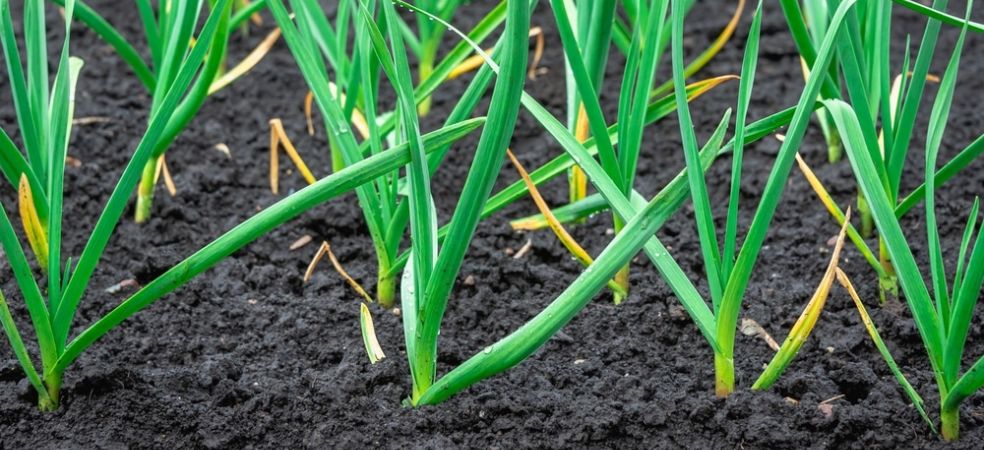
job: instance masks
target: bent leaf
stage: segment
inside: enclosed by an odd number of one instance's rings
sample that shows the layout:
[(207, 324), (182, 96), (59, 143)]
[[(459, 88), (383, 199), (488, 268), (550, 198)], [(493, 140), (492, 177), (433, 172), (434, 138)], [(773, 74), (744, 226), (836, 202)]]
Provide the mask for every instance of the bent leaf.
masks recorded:
[[(526, 170), (511, 151), (507, 150), (507, 155), (529, 190), (531, 197), (543, 216), (549, 227), (554, 233), (558, 239), (577, 261), (586, 267), (593, 263), (593, 259), (587, 252), (567, 231), (553, 214), (548, 205), (530, 178)], [(625, 296), (627, 293), (623, 287), (614, 281), (609, 281), (608, 285), (615, 295)]]
[(925, 412), (924, 406), (924, 402), (917, 392), (904, 376), (898, 366), (881, 337), (849, 278), (840, 268), (837, 268), (837, 278), (840, 284), (848, 291), (873, 342), (894, 375), (919, 413), (935, 434), (936, 429), (932, 421)]
[(217, 79), (214, 80), (209, 87), (207, 95), (211, 95), (221, 90), (253, 69), (266, 55), (278, 40), (281, 34), (280, 28), (277, 28), (272, 31), (239, 63), (230, 70)]
[(821, 281), (800, 317), (791, 329), (789, 334), (778, 351), (753, 386), (752, 390), (765, 390), (772, 386), (796, 356), (814, 328), (825, 305), (835, 278), (841, 252), (843, 248), (850, 216), (850, 209), (848, 211), (838, 236), (829, 264)]
[(277, 118), (269, 120), (270, 130), (270, 177), (271, 189), (274, 194), (277, 194), (279, 190), (279, 154), (280, 144), (282, 143), (285, 151), (297, 168), (298, 171), (308, 184), (313, 184), (316, 180), (308, 167), (299, 154), (287, 135), (283, 127), (282, 121)]
[(801, 171), (814, 192), (830, 214), (841, 225), (847, 224), (847, 233), (852, 242), (872, 268), (878, 273), (880, 280), (889, 277), (881, 263), (868, 246), (858, 231), (847, 221), (845, 216), (838, 207), (829, 193), (822, 183), (798, 152), (796, 158), (797, 163)]
[(331, 249), (330, 245), (326, 241), (322, 243), (309, 265), (305, 273), (304, 278), (305, 283), (309, 281), (317, 265), (325, 255), (327, 255), (334, 269), (366, 302), (370, 303), (374, 302), (372, 298), (359, 283), (352, 278), (343, 267)]

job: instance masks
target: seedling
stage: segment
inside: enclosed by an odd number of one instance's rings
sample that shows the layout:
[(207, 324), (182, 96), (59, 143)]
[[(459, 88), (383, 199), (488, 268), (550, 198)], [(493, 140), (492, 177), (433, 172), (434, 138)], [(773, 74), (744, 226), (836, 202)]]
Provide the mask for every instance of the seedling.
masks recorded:
[(845, 147), (859, 185), (872, 207), (872, 214), (880, 232), (926, 350), (940, 395), (940, 419), (944, 440), (956, 440), (959, 434), (959, 408), (961, 403), (984, 385), (984, 358), (979, 359), (965, 372), (960, 371), (973, 313), (984, 281), (984, 233), (979, 233), (971, 250), (971, 243), (978, 221), (978, 201), (972, 206), (961, 244), (954, 278), (948, 282), (936, 219), (935, 201), (938, 155), (949, 116), (973, 1), (967, 3), (966, 17), (931, 111), (925, 149), (925, 216), (931, 284), (927, 286), (916, 263), (911, 247), (902, 230), (893, 199), (884, 189), (872, 149), (865, 139), (859, 118), (861, 114), (843, 101), (827, 101), (826, 105), (845, 140)]
[[(586, 101), (590, 102), (597, 99), (582, 100), (585, 88), (585, 80), (578, 81), (577, 66), (583, 66), (584, 74), (591, 83), (591, 89), (597, 93), (601, 92), (605, 78), (604, 74), (608, 61), (609, 47), (613, 44), (627, 59), (625, 75), (622, 86), (622, 101), (628, 101), (637, 83), (649, 82), (638, 95), (649, 90), (650, 98), (657, 98), (672, 91), (672, 82), (668, 80), (656, 88), (652, 88), (653, 74), (646, 72), (648, 66), (639, 67), (638, 54), (644, 51), (655, 57), (651, 64), (656, 64), (664, 52), (668, 41), (669, 29), (662, 26), (662, 31), (652, 30), (654, 24), (648, 21), (652, 15), (636, 2), (621, 2), (623, 16), (618, 14), (616, 1), (582, 2), (559, 2), (551, 1), (551, 5), (558, 25), (570, 29), (562, 41), (565, 52), (567, 93), (567, 117), (569, 130), (583, 143), (594, 133), (590, 125)], [(745, 7), (745, 0), (739, 0), (733, 16), (718, 36), (686, 69), (687, 77), (695, 74), (714, 58), (733, 35)], [(575, 203), (587, 197), (587, 180), (580, 169), (574, 165), (568, 173), (570, 203)], [(642, 32), (644, 38), (656, 45), (643, 45), (636, 41)], [(695, 3), (689, 0), (686, 6), (689, 11)], [(619, 109), (620, 121), (626, 112)], [(638, 59), (633, 63), (628, 61), (634, 57)], [(619, 275), (624, 278), (628, 272), (624, 272)]]
[[(19, 208), (29, 244), (48, 279), (47, 302), (34, 277), (5, 211), (0, 205), (0, 232), (2, 243), (28, 308), (38, 338), (43, 370), (41, 374), (36, 373), (4, 301), (3, 308), (3, 323), (16, 353), (39, 396), (39, 408), (52, 411), (58, 407), (63, 368), (58, 363), (66, 354), (67, 337), (78, 301), (106, 243), (126, 199), (119, 191), (135, 173), (132, 161), (89, 240), (86, 250), (73, 269), (71, 259), (64, 261), (61, 253), (63, 188), (65, 162), (74, 111), (75, 87), (82, 65), (82, 60), (68, 57), (70, 28), (76, 4), (70, 0), (65, 3), (65, 34), (53, 86), (48, 87), (48, 61), (43, 2), (29, 2), (25, 5), (24, 26), (27, 72), (25, 78), (11, 17), (9, 0), (1, 0), (0, 19), (4, 31), (0, 34), (25, 153), (0, 129), (0, 148), (3, 173), (8, 180), (19, 187)], [(191, 52), (174, 75), (174, 88), (165, 97), (134, 156), (134, 162), (148, 156), (151, 144), (158, 138), (193, 76), (198, 72), (205, 54), (205, 46)], [(211, 14), (200, 35), (205, 40), (211, 39), (219, 28), (219, 14)]]
[[(624, 3), (628, 25), (616, 17), (616, 1), (579, 2), (571, 7), (564, 0), (552, 0), (551, 4), (564, 50), (568, 88), (568, 128), (583, 143), (593, 136), (601, 162), (606, 171), (622, 188), (624, 195), (629, 195), (633, 189), (649, 99), (668, 93), (672, 85), (668, 83), (653, 89), (656, 72), (665, 50), (669, 31), (665, 2), (660, 9), (651, 10), (648, 3)], [(620, 89), (617, 134), (618, 149), (606, 129), (608, 125), (599, 100), (608, 59), (608, 49), (613, 39), (626, 56), (625, 69)], [(732, 19), (716, 41), (684, 70), (689, 75), (698, 71), (717, 54), (733, 33), (746, 3), (740, 0)], [(574, 166), (569, 170), (570, 202), (575, 204), (587, 197), (587, 179), (580, 167)], [(616, 277), (615, 282), (621, 286), (614, 294), (615, 304), (621, 303), (629, 291), (629, 271), (627, 265)], [(622, 221), (615, 215), (613, 219), (616, 233), (621, 230)], [(689, 11), (694, 2), (688, 1), (684, 8)]]

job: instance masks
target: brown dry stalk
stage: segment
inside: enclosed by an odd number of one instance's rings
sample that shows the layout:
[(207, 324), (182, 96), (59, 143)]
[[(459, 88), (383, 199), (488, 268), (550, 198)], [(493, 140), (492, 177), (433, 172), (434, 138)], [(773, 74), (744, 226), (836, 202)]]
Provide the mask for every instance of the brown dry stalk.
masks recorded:
[(545, 39), (541, 27), (533, 27), (530, 31), (530, 37), (535, 39), (535, 44), (533, 56), (528, 71), (528, 78), (531, 80), (535, 80), (538, 75), (545, 72), (546, 68), (540, 68), (539, 64), (542, 58), (545, 45)]
[(223, 143), (218, 143), (213, 146), (214, 149), (226, 155), (227, 158), (232, 159), (231, 151), (227, 144)]
[(308, 135), (313, 136), (315, 132), (312, 115), (313, 113), (313, 91), (308, 91), (305, 97), (304, 104), (304, 112), (306, 120)]
[[(367, 121), (363, 114), (356, 108), (354, 108), (350, 119), (351, 123), (363, 138), (367, 140), (370, 134)], [(304, 111), (307, 127), (308, 134), (313, 136), (315, 133), (313, 118), (313, 108), (314, 96), (312, 91), (308, 91), (305, 97), (304, 104)], [(346, 98), (344, 94), (339, 95), (337, 87), (334, 83), (329, 82), (330, 93), (334, 96), (339, 103), (344, 103)]]
[[(586, 267), (593, 263), (593, 259), (587, 252), (569, 233), (553, 213), (526, 170), (511, 151), (507, 149), (507, 155), (521, 177), (529, 192), (532, 199), (548, 225), (560, 241), (577, 260)], [(618, 295), (625, 295), (625, 288), (615, 281), (609, 281), (608, 285), (610, 289)], [(518, 258), (524, 253), (522, 249), (513, 258)], [(527, 245), (522, 248), (526, 250), (531, 245), (532, 241), (528, 241)]]
[(133, 288), (139, 290), (141, 287), (139, 283), (134, 279), (125, 279), (105, 289), (104, 292), (111, 294), (116, 294), (120, 292), (125, 288)]
[(72, 121), (72, 126), (83, 126), (88, 125), (108, 123), (112, 121), (109, 117), (97, 116), (89, 116), (85, 117), (74, 118)]
[(507, 155), (528, 189), (531, 198), (542, 215), (550, 228), (562, 243), (580, 263), (586, 266), (593, 263), (593, 259), (575, 239), (569, 233), (566, 229), (555, 216), (525, 169), (515, 156), (511, 150), (507, 150)]
[(513, 255), (513, 259), (520, 259), (526, 256), (532, 248), (532, 239), (528, 239), (526, 243)]
[(353, 279), (345, 270), (332, 251), (329, 243), (324, 240), (309, 265), (305, 273), (304, 282), (307, 283), (310, 279), (316, 267), (323, 257), (327, 255), (336, 272), (368, 303), (372, 303), (373, 299), (358, 282)]
[(762, 340), (774, 351), (779, 351), (780, 346), (768, 332), (758, 322), (753, 319), (747, 318), (743, 318), (739, 328), (742, 333), (747, 336), (756, 336)]
[(305, 163), (288, 137), (283, 127), (282, 121), (278, 118), (274, 118), (269, 121), (271, 131), (270, 138), (270, 177), (271, 189), (274, 194), (277, 194), (279, 190), (279, 152), (280, 144), (282, 144), (286, 152), (302, 176), (308, 184), (313, 184), (316, 180), (310, 170)]
[(158, 160), (155, 171), (154, 184), (156, 184), (163, 175), (164, 182), (167, 190), (172, 197), (176, 196), (177, 190), (169, 169), (166, 162), (165, 156), (162, 155)]
[(217, 79), (215, 79), (209, 87), (208, 95), (211, 95), (227, 86), (248, 72), (259, 63), (263, 59), (280, 37), (281, 33), (280, 28), (276, 28), (267, 35), (246, 57), (230, 70)]

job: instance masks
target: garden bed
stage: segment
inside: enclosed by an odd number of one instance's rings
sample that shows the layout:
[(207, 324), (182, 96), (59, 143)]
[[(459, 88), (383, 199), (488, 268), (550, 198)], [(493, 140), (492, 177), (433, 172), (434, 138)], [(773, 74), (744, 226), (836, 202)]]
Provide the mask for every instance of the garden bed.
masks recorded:
[[(855, 448), (944, 446), (911, 406), (868, 337), (846, 292), (835, 287), (813, 336), (774, 388), (762, 393), (747, 390), (774, 352), (760, 339), (739, 334), (736, 348), (737, 392), (724, 401), (714, 396), (712, 353), (650, 262), (639, 257), (633, 265), (631, 298), (617, 307), (604, 292), (537, 354), (510, 371), (472, 387), (439, 406), (410, 409), (400, 405), (411, 389), (399, 319), (374, 308), (380, 343), (389, 358), (370, 366), (358, 326), (358, 296), (325, 264), (306, 286), (301, 277), (320, 240), (328, 240), (351, 276), (370, 286), (375, 276), (375, 258), (355, 196), (350, 194), (321, 206), (265, 236), (112, 332), (79, 359), (66, 376), (62, 410), (40, 414), (33, 391), (8, 346), (0, 344), (0, 448), (151, 447), (175, 448), (314, 447), (454, 448), (595, 447), (642, 448)], [(83, 326), (124, 299), (135, 288), (107, 289), (125, 280), (146, 283), (219, 234), (279, 199), (268, 185), (268, 119), (280, 116), (301, 153), (320, 177), (330, 165), (323, 125), (312, 138), (306, 135), (302, 106), (307, 87), (282, 41), (251, 73), (211, 99), (167, 155), (179, 192), (172, 199), (159, 187), (153, 218), (143, 226), (132, 223), (130, 212), (111, 242), (76, 321)], [(445, 371), (524, 323), (561, 292), (582, 270), (550, 232), (516, 233), (507, 221), (536, 211), (527, 199), (481, 223), (460, 275), (442, 329), (439, 371)], [(81, 25), (74, 27), (73, 54), (87, 61), (79, 83), (76, 117), (100, 118), (76, 128), (68, 153), (82, 164), (66, 170), (66, 255), (76, 255), (146, 124), (148, 98), (128, 69), (104, 43)], [(753, 319), (781, 342), (818, 284), (838, 229), (795, 168), (753, 276), (741, 317)], [(907, 308), (896, 299), (878, 307), (877, 276), (850, 245), (841, 267), (852, 276), (899, 365), (930, 405), (939, 404), (921, 342)], [(795, 104), (803, 87), (798, 56), (778, 6), (767, 2), (763, 19), (761, 58), (749, 117), (755, 119)], [(984, 130), (978, 94), (984, 90), (984, 39), (970, 35), (941, 159), (947, 159)], [(672, 117), (646, 129), (638, 186), (650, 197), (684, 166), (677, 121)], [(956, 252), (967, 208), (984, 188), (984, 162), (978, 161), (939, 191), (938, 207), (944, 251)], [(552, 16), (543, 4), (533, 14), (533, 25), (544, 27), (547, 46), (540, 66), (548, 70), (525, 88), (560, 116), (565, 105), (563, 59)], [(819, 128), (812, 126), (800, 151), (843, 207), (853, 200), (856, 185), (847, 160), (829, 166)], [(478, 134), (458, 142), (432, 183), (442, 224), (447, 221), (471, 158)], [(687, 206), (658, 233), (691, 276), (704, 273), (691, 208)], [(528, 168), (536, 167), (562, 151), (532, 118), (522, 112), (511, 147)], [(741, 200), (754, 205), (780, 143), (769, 137), (747, 148)], [(734, 2), (717, 1), (687, 19), (688, 55), (697, 54), (725, 25)], [(736, 98), (737, 82), (721, 85), (692, 104), (692, 113), (702, 141)], [(977, 395), (963, 405), (961, 438), (953, 448), (976, 448), (984, 437), (984, 397)], [(698, 77), (738, 73), (750, 12), (746, 11), (735, 38)], [(594, 255), (609, 241), (610, 217), (600, 214), (571, 232)], [(90, 3), (130, 36), (139, 35), (137, 10), (97, 0)], [(424, 131), (437, 127), (464, 87), (463, 80), (441, 86)], [(731, 161), (725, 156), (708, 173), (713, 205), (726, 203)], [(927, 261), (921, 209), (903, 220), (919, 261)], [(7, 261), (0, 257), (0, 288), (10, 296), (15, 315), (25, 316)], [(922, 175), (922, 152), (913, 150), (901, 191), (916, 187)], [(492, 6), (477, 1), (460, 11), (454, 23), (467, 28)], [(898, 7), (899, 29), (918, 36), (926, 20)], [(0, 78), (0, 124), (15, 123), (6, 78)], [(265, 26), (231, 43), (237, 59), (269, 30), (272, 19)], [(974, 323), (966, 354), (984, 354), (984, 328)], [(566, 198), (566, 183), (554, 182), (542, 190), (548, 201), (557, 206)], [(619, 86), (609, 82), (602, 97), (607, 113), (615, 113)], [(939, 47), (950, 51), (960, 30), (944, 26)], [(281, 174), (283, 193), (304, 186), (297, 174)], [(500, 176), (499, 189), (519, 178), (507, 163)], [(919, 120), (913, 141), (919, 150), (925, 140), (926, 120)], [(314, 242), (293, 252), (290, 245), (307, 234)], [(5, 188), (0, 199), (13, 206), (15, 193)], [(231, 150), (231, 159), (213, 147), (221, 142)], [(533, 247), (519, 258), (513, 256), (530, 240)], [(608, 68), (619, 79), (618, 61)], [(943, 72), (942, 57), (932, 72)]]

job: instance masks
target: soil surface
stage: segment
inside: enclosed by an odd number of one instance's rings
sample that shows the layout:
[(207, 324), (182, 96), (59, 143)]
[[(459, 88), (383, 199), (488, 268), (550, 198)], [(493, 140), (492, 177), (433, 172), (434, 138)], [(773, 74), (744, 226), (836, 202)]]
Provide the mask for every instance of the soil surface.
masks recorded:
[[(773, 353), (761, 339), (739, 334), (736, 351), (738, 392), (724, 401), (714, 397), (712, 352), (652, 266), (642, 257), (633, 263), (631, 299), (616, 308), (607, 292), (600, 295), (539, 352), (509, 372), (480, 383), (439, 406), (408, 410), (401, 405), (410, 387), (399, 318), (375, 307), (376, 328), (388, 359), (370, 366), (359, 334), (357, 296), (326, 264), (306, 286), (301, 276), (317, 245), (288, 250), (302, 236), (329, 241), (351, 275), (373, 289), (376, 260), (354, 194), (321, 206), (251, 244), (194, 281), (135, 316), (85, 353), (66, 373), (61, 411), (39, 414), (32, 392), (7, 344), (0, 345), (0, 448), (267, 448), (271, 447), (498, 448), (618, 447), (623, 448), (835, 448), (944, 447), (911, 406), (867, 336), (845, 291), (835, 287), (817, 329), (777, 385), (766, 393), (748, 390)], [(284, 196), (271, 194), (267, 179), (268, 119), (278, 116), (317, 175), (324, 176), (330, 164), (322, 125), (312, 138), (305, 133), (302, 103), (307, 89), (283, 41), (248, 76), (212, 97), (166, 156), (179, 191), (173, 198), (159, 187), (152, 221), (140, 227), (127, 216), (116, 231), (77, 316), (78, 331), (133, 293), (135, 288), (107, 289), (126, 279), (146, 283), (232, 226)], [(582, 270), (549, 232), (513, 233), (507, 221), (536, 211), (525, 199), (480, 225), (445, 316), (439, 355), (442, 373), (521, 325), (560, 293)], [(108, 46), (79, 24), (73, 28), (73, 53), (87, 61), (79, 85), (76, 117), (105, 118), (75, 127), (69, 153), (82, 164), (66, 170), (66, 255), (78, 255), (94, 222), (145, 127), (149, 96)], [(740, 317), (754, 320), (781, 342), (811, 295), (827, 262), (836, 227), (795, 168), (754, 273)], [(842, 267), (853, 277), (891, 351), (935, 418), (938, 402), (925, 353), (908, 311), (897, 299), (879, 307), (875, 275), (850, 245)], [(796, 103), (803, 84), (797, 55), (777, 3), (766, 2), (761, 58), (750, 115), (755, 119)], [(941, 158), (951, 157), (984, 130), (978, 94), (984, 90), (984, 38), (971, 34)], [(647, 128), (637, 187), (649, 197), (684, 166), (677, 121), (671, 118)], [(938, 212), (948, 262), (953, 261), (969, 206), (984, 189), (984, 161), (940, 190)], [(526, 88), (560, 116), (564, 109), (563, 61), (551, 13), (541, 2), (532, 21), (546, 30), (545, 72)], [(747, 148), (741, 190), (742, 230), (748, 225), (780, 142), (770, 137)], [(820, 130), (814, 123), (800, 151), (843, 206), (851, 203), (855, 189), (848, 161), (828, 165)], [(450, 217), (478, 135), (461, 140), (433, 182), (442, 222)], [(689, 205), (658, 233), (693, 279), (704, 278), (691, 209)], [(719, 33), (737, 2), (702, 2), (687, 21), (687, 55), (696, 55)], [(529, 115), (521, 114), (512, 147), (529, 168), (562, 152)], [(691, 108), (702, 141), (727, 109), (735, 104), (737, 83), (731, 82), (698, 99)], [(738, 72), (751, 10), (746, 10), (735, 38), (697, 78)], [(984, 437), (984, 396), (976, 395), (962, 407), (962, 438), (953, 448), (977, 448)], [(90, 3), (137, 42), (142, 40), (136, 9), (103, 0)], [(600, 214), (572, 231), (594, 255), (609, 241), (610, 217)], [(921, 181), (926, 120), (919, 120), (904, 181), (906, 193)], [(707, 174), (722, 225), (731, 163), (723, 156)], [(907, 33), (918, 43), (925, 21), (896, 7), (895, 67)], [(0, 283), (29, 341), (26, 313), (6, 259), (0, 257)], [(423, 128), (436, 129), (468, 78), (442, 87)], [(616, 51), (601, 98), (613, 118), (622, 64)], [(920, 207), (904, 220), (919, 261), (927, 261)], [(266, 15), (264, 25), (234, 39), (232, 57), (237, 61), (273, 27)], [(0, 77), (0, 122), (8, 131), (16, 128), (6, 77)], [(475, 23), (493, 4), (485, 0), (465, 6), (454, 19), (463, 28)], [(965, 367), (984, 352), (984, 327), (972, 325)], [(934, 72), (939, 74), (958, 33), (945, 26)], [(556, 181), (543, 189), (548, 201), (557, 206), (566, 198), (566, 182)], [(304, 186), (301, 178), (283, 171), (282, 193)], [(519, 178), (510, 166), (503, 166), (499, 188)], [(2, 189), (4, 208), (15, 211), (14, 190)], [(60, 39), (57, 14), (48, 16), (52, 39)], [(532, 249), (519, 259), (510, 255), (529, 241)], [(231, 150), (231, 159), (213, 147), (221, 142)]]

